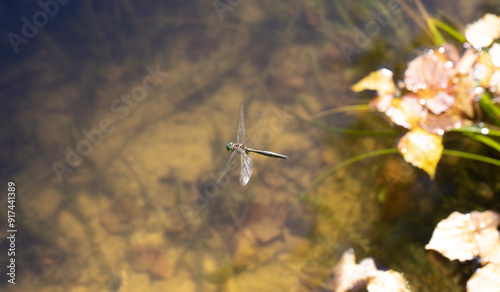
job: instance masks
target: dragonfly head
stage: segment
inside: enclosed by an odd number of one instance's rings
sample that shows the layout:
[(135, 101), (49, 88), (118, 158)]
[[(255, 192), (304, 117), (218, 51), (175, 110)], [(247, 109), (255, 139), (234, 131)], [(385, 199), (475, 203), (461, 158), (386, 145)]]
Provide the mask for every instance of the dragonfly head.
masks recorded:
[(229, 151), (233, 150), (232, 149), (233, 142), (229, 142), (226, 146), (226, 150)]

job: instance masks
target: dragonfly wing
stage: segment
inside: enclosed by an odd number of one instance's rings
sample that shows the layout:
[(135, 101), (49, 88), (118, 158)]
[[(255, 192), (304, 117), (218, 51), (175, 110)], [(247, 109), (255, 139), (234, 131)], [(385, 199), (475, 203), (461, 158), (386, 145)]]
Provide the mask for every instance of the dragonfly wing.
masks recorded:
[(229, 172), (231, 168), (231, 165), (237, 153), (233, 151), (230, 156), (224, 170), (219, 177), (216, 182), (216, 184), (219, 184), (223, 177), (225, 177)]
[(241, 154), (241, 165), (240, 180), (240, 184), (241, 186), (245, 186), (248, 182), (252, 174), (253, 168), (252, 160), (251, 156), (246, 153), (242, 153), (244, 154)]
[(243, 144), (245, 139), (245, 135), (244, 118), (244, 105), (243, 103), (240, 107), (240, 111), (238, 127), (237, 138), (237, 143)]

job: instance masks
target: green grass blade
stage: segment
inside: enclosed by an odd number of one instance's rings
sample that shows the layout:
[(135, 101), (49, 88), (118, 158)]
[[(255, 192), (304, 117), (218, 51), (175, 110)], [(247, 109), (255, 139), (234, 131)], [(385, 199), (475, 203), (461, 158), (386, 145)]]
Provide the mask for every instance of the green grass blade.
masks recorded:
[(458, 41), (461, 43), (465, 43), (466, 41), (465, 37), (459, 32), (455, 29), (447, 24), (437, 19), (433, 19), (433, 21), (436, 27), (437, 27), (444, 31), (453, 37)]
[(500, 143), (489, 137), (479, 134), (464, 134), (467, 136), (479, 142), (489, 146), (496, 150), (500, 152)]
[(500, 137), (500, 131), (498, 130), (492, 129), (489, 127), (481, 127), (478, 125), (472, 125), (468, 126), (465, 126), (457, 129), (453, 129), (449, 131), (452, 132), (458, 132), (466, 134), (482, 134), (488, 136), (493, 136)]
[(446, 41), (437, 28), (435, 24), (435, 20), (433, 18), (429, 18), (428, 20), (427, 18), (427, 24), (431, 33), (433, 36), (433, 41), (435, 45), (439, 47), (445, 44), (446, 42)]
[(490, 127), (481, 127), (478, 125), (470, 125), (472, 126), (467, 126), (457, 129), (450, 130), (453, 132), (458, 132), (463, 134), (468, 137), (486, 145), (487, 145), (500, 152), (500, 143), (493, 139), (487, 136), (500, 137), (500, 130), (491, 129)]
[(458, 151), (454, 150), (444, 149), (443, 152), (444, 155), (448, 155), (460, 157), (474, 160), (484, 162), (495, 165), (500, 166), (500, 160), (480, 155), (466, 152)]
[[(319, 176), (313, 180), (307, 189), (299, 194), (299, 197), (303, 197), (307, 195), (308, 192), (316, 186), (322, 181), (326, 178), (331, 175), (336, 171), (355, 162), (365, 159), (381, 155), (393, 154), (398, 153), (398, 148), (389, 148), (387, 149), (378, 150), (355, 156), (338, 164), (337, 164), (324, 172)], [(493, 158), (477, 154), (448, 149), (444, 149), (442, 154), (447, 155), (470, 159), (478, 161), (484, 162), (495, 165), (500, 166), (500, 160)]]
[(484, 111), (490, 115), (498, 126), (500, 126), (500, 107), (492, 102), (491, 97), (486, 91), (481, 97), (479, 101), (480, 106), (482, 107)]

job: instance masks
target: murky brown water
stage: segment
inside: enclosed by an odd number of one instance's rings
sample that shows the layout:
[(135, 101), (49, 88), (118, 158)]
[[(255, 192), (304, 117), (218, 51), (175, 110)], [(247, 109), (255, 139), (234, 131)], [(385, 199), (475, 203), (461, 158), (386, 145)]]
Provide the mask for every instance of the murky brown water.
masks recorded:
[[(302, 123), (294, 115), (308, 118), (325, 109), (369, 102), (369, 95), (352, 93), (348, 87), (380, 65), (399, 70), (419, 47), (432, 45), (422, 31), (396, 1), (310, 2), (223, 1), (186, 3), (177, 1), (143, 4), (113, 1), (105, 4), (89, 1), (62, 4), (32, 38), (13, 46), (7, 39), (1, 46), (11, 54), (2, 62), (2, 94), (4, 119), (2, 161), (7, 161), (1, 177), (17, 185), (16, 285), (8, 284), (3, 272), (1, 285), (12, 291), (323, 291), (342, 252), (352, 247), (360, 259), (372, 256), (380, 267), (404, 273), (415, 291), (460, 291), (474, 267), (449, 264), (423, 250), (436, 223), (452, 210), (499, 209), (498, 168), (449, 157), (444, 157), (432, 182), (426, 174), (407, 165), (398, 155), (388, 155), (360, 161), (336, 171), (304, 196), (298, 196), (321, 174), (334, 165), (359, 154), (394, 146), (397, 136), (354, 136), (324, 131)], [(238, 166), (217, 185), (213, 184), (229, 158), (225, 144), (236, 139), (239, 106), (245, 102), (247, 135), (256, 147), (289, 155), (289, 161), (253, 155), (254, 172), (247, 186), (238, 185)], [(432, 14), (438, 11), (460, 26), (482, 16), (486, 9), (500, 9), (495, 1), (460, 1), (455, 4), (425, 3)], [(331, 115), (318, 121), (335, 127), (381, 130), (391, 127), (378, 114), (364, 113)], [(22, 37), (23, 16), (31, 21), (41, 6), (4, 6), (20, 16), (9, 20), (9, 29)], [(449, 145), (458, 145), (471, 152), (486, 151), (483, 147), (459, 137), (449, 137)], [(0, 260), (8, 262), (7, 252), (1, 252)]]

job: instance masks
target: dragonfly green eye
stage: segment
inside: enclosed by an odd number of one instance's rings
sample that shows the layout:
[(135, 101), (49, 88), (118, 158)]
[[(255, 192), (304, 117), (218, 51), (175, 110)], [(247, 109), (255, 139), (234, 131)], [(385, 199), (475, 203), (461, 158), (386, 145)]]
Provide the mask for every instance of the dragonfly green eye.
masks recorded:
[(231, 147), (233, 143), (231, 142), (229, 142), (226, 146), (226, 150), (229, 151), (231, 151)]

